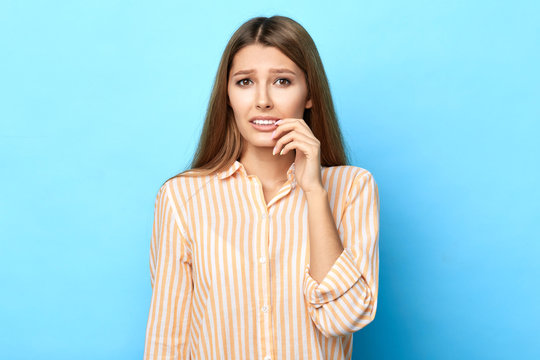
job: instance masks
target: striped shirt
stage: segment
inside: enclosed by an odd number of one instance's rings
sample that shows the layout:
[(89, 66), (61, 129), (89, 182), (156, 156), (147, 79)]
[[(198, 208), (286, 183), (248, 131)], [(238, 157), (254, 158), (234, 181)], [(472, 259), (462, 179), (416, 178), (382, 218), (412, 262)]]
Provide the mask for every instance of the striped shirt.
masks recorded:
[(305, 195), (300, 186), (296, 186), (294, 162), (287, 171), (287, 181), (267, 204), (260, 180), (254, 175), (248, 175), (242, 163), (236, 161), (229, 168), (214, 175), (191, 177), (181, 176), (170, 179), (159, 189), (155, 202), (154, 219), (150, 251), (150, 269), (152, 293), (146, 332), (144, 359), (350, 359), (352, 355), (352, 334), (374, 320), (377, 306), (378, 271), (379, 198), (377, 185), (371, 173), (363, 168), (347, 165), (321, 168), (321, 175), (344, 250), (334, 263), (320, 284), (310, 276), (308, 207)]

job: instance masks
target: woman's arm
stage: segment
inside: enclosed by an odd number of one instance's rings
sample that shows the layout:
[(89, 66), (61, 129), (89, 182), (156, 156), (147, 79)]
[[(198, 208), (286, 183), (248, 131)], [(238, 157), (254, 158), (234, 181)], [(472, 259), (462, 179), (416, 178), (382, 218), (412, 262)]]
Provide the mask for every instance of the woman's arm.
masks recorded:
[(320, 284), (337, 259), (344, 250), (337, 230), (328, 199), (328, 192), (323, 187), (318, 191), (310, 192), (306, 193), (308, 208), (308, 218), (310, 238), (310, 276)]
[(191, 298), (193, 288), (192, 284), (191, 259), (179, 221), (178, 214), (171, 201), (170, 191), (166, 182), (160, 189), (156, 198), (150, 254), (150, 268), (152, 295), (147, 325), (144, 355), (144, 360), (155, 359), (189, 359), (189, 335), (191, 320)]
[(311, 317), (317, 327), (326, 337), (348, 335), (371, 323), (375, 316), (377, 304), (378, 277), (379, 198), (377, 185), (370, 172), (363, 171), (353, 181), (339, 226), (337, 230), (327, 198), (314, 194), (308, 201), (310, 244), (310, 263), (306, 266), (304, 280), (304, 294), (309, 305), (308, 309)]

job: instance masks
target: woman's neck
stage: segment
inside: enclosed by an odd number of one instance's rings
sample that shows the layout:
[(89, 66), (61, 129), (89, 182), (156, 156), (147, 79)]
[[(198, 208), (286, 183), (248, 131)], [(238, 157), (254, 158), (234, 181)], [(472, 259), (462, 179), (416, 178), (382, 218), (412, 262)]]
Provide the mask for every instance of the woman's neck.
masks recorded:
[(295, 150), (289, 152), (283, 155), (272, 155), (271, 149), (261, 148), (261, 151), (253, 151), (245, 152), (241, 157), (239, 161), (244, 167), (248, 175), (254, 175), (258, 177), (262, 184), (266, 187), (280, 186), (287, 181), (287, 171), (295, 160)]

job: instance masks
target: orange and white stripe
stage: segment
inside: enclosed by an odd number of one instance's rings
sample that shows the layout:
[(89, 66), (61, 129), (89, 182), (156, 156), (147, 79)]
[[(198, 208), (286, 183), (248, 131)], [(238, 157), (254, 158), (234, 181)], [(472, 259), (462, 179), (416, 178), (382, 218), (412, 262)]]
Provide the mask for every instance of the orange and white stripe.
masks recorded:
[(305, 195), (294, 179), (294, 162), (287, 172), (288, 180), (267, 205), (259, 178), (247, 174), (242, 164), (237, 160), (228, 169), (212, 176), (185, 177), (181, 176), (168, 180), (159, 190), (156, 198), (150, 253), (150, 268), (152, 295), (146, 332), (144, 359), (350, 359), (352, 355), (352, 334), (374, 320), (377, 306), (378, 276), (379, 199), (377, 185), (371, 173), (365, 169), (351, 165), (322, 167), (322, 178), (344, 250), (320, 284), (309, 275), (308, 209)]

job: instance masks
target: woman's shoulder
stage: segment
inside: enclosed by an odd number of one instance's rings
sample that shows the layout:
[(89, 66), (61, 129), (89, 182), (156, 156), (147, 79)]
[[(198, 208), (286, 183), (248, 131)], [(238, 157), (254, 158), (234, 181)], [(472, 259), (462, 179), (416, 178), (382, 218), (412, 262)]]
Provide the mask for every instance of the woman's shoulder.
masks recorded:
[(213, 178), (216, 174), (209, 174), (193, 169), (189, 169), (178, 174), (166, 180), (163, 184), (163, 186), (179, 186), (188, 184), (193, 183), (204, 183)]
[(211, 182), (215, 175), (204, 175), (192, 170), (189, 170), (172, 177), (166, 180), (159, 189), (159, 193), (166, 191), (175, 203), (184, 203), (194, 197), (206, 186)]
[(323, 178), (324, 182), (327, 184), (329, 192), (335, 192), (336, 196), (345, 196), (349, 197), (362, 192), (370, 192), (374, 190), (378, 194), (378, 186), (371, 172), (363, 167), (351, 165), (341, 165), (339, 166), (334, 166), (324, 169)]
[(356, 180), (362, 177), (373, 177), (372, 173), (368, 170), (362, 167), (353, 165), (339, 165), (337, 166), (323, 167), (323, 173), (327, 176), (334, 176), (339, 175), (343, 177), (344, 176), (348, 178)]

